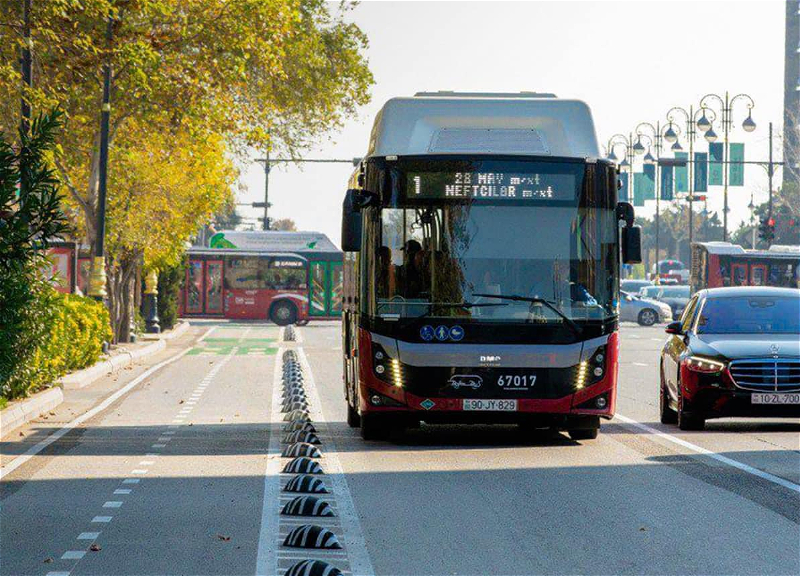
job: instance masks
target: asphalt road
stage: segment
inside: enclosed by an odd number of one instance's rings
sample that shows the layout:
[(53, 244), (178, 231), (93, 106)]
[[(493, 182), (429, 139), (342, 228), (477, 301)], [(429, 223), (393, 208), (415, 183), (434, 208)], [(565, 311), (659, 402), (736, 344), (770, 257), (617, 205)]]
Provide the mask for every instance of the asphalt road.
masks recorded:
[[(563, 434), (522, 435), (514, 426), (423, 426), (395, 442), (365, 442), (343, 422), (339, 323), (315, 323), (296, 331), (296, 342), (282, 342), (280, 329), (266, 324), (195, 323), (190, 337), (175, 343), (153, 362), (169, 362), (148, 376), (143, 366), (123, 376), (131, 390), (36, 454), (34, 446), (75, 417), (64, 409), (2, 439), (2, 482), (0, 488), (0, 575), (280, 574), (303, 558), (322, 558), (351, 574), (422, 574), (800, 574), (800, 421), (711, 420), (705, 432), (683, 432), (657, 422), (658, 351), (664, 338), (660, 327), (623, 326), (618, 418), (604, 425), (598, 440), (576, 443)], [(312, 519), (282, 516), (279, 509), (293, 497), (283, 490), (290, 475), (280, 473), (289, 459), (282, 457), (282, 354), (293, 349), (320, 441), (322, 480), (334, 517)], [(343, 547), (335, 550), (305, 550), (281, 546), (290, 529), (312, 522), (332, 531)], [(14, 463), (28, 450), (23, 464)]]

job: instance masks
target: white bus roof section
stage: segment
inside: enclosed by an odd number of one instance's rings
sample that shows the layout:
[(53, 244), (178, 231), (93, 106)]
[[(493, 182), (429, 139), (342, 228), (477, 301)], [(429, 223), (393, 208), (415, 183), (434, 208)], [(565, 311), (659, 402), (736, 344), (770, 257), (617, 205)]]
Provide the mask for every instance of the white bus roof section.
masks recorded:
[(593, 120), (588, 106), (583, 101), (560, 99), (544, 94), (461, 94), (444, 92), (412, 97), (394, 98), (387, 101), (376, 117), (371, 134), (367, 156), (391, 156), (441, 154), (496, 154), (553, 156), (583, 158), (599, 158), (599, 149)]
[(214, 249), (245, 250), (260, 252), (298, 253), (342, 253), (324, 233), (305, 231), (247, 231), (225, 230), (216, 233), (209, 239), (209, 247), (203, 250)]

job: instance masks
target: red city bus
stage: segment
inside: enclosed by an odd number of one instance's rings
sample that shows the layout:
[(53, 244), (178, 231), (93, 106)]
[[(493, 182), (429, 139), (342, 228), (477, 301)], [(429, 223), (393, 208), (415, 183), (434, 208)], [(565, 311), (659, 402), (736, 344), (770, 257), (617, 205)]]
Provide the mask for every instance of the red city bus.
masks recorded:
[(376, 118), (367, 154), (353, 174), (343, 203), (342, 246), (346, 253), (345, 306), (342, 325), (343, 375), (348, 425), (360, 428), (363, 439), (379, 438), (419, 423), (508, 422), (567, 431), (574, 440), (596, 438), (602, 419), (611, 419), (615, 410), (619, 340), (619, 264), (640, 262), (640, 229), (634, 226), (633, 206), (618, 202), (618, 168), (599, 156), (591, 114), (585, 103), (551, 96), (437, 93), (389, 100)]
[(726, 242), (706, 242), (692, 244), (692, 263), (690, 284), (693, 292), (707, 288), (730, 286), (757, 286), (800, 287), (800, 246), (789, 246), (773, 245), (767, 250), (751, 250)]
[(307, 323), (311, 319), (339, 319), (342, 306), (342, 253), (324, 234), (312, 232), (251, 231), (227, 231), (214, 234), (207, 247), (193, 247), (188, 250), (188, 260), (179, 313), (184, 317), (216, 317), (242, 319), (269, 319), (280, 325)]

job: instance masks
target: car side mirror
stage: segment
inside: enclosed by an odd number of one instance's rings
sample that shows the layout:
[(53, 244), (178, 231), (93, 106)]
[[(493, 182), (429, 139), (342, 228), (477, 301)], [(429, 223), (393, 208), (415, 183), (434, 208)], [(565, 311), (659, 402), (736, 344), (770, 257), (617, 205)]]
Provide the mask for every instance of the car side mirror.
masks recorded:
[(621, 238), (622, 260), (624, 264), (642, 263), (641, 231), (641, 227), (637, 226), (624, 226), (621, 231)]
[(368, 205), (372, 198), (370, 194), (360, 190), (350, 189), (346, 193), (343, 203), (342, 210), (341, 238), (342, 250), (346, 252), (359, 252), (361, 247), (362, 227), (362, 219), (361, 210), (364, 206)]
[(679, 335), (683, 335), (682, 328), (682, 323), (679, 321), (673, 321), (666, 326), (665, 331), (668, 334)]

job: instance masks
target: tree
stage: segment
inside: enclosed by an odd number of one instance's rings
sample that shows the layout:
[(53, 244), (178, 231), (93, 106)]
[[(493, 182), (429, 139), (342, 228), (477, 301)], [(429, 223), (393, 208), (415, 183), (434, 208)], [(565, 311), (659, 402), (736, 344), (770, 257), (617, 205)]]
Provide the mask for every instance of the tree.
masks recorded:
[[(659, 240), (659, 251), (660, 259), (677, 259), (689, 267), (691, 260), (691, 253), (689, 245), (689, 213), (687, 204), (668, 204), (660, 213)], [(717, 213), (709, 213), (706, 209), (695, 213), (693, 220), (693, 242), (721, 239), (722, 234), (722, 225)], [(655, 243), (656, 235), (655, 218), (637, 218), (637, 224), (642, 226), (642, 238), (643, 258), (646, 272), (650, 272), (655, 261)]]
[[(56, 103), (65, 109), (68, 122), (60, 142), (63, 152), (56, 166), (69, 191), (71, 203), (83, 216), (75, 227), (94, 246), (99, 164), (99, 121), (101, 71), (106, 61), (113, 65), (109, 206), (118, 224), (109, 225), (108, 234), (133, 217), (148, 220), (155, 210), (154, 223), (163, 225), (162, 205), (140, 187), (116, 188), (119, 182), (141, 181), (148, 167), (136, 167), (140, 174), (118, 174), (126, 166), (114, 163), (135, 151), (138, 143), (150, 148), (138, 133), (144, 130), (170, 138), (194, 138), (193, 151), (206, 159), (216, 152), (227, 158), (257, 148), (291, 155), (314, 143), (322, 134), (341, 125), (344, 118), (368, 101), (368, 89), (373, 80), (363, 55), (367, 42), (365, 35), (354, 25), (345, 21), (346, 5), (330, 10), (324, 0), (188, 0), (182, 2), (121, 0), (54, 0), (34, 3), (32, 36), (36, 84), (24, 93), (35, 107)], [(0, 28), (0, 128), (7, 134), (16, 130), (20, 79), (14, 63), (21, 41), (18, 0), (0, 0), (5, 20)], [(158, 262), (162, 249), (139, 247), (142, 253), (109, 254), (111, 313), (117, 312), (116, 264), (140, 257)], [(107, 46), (104, 33), (108, 16), (113, 16), (113, 41)], [(208, 217), (203, 209), (195, 216), (195, 230)], [(190, 173), (186, 166), (167, 171), (174, 177)], [(178, 234), (161, 236), (164, 241), (177, 242), (184, 234)], [(124, 249), (125, 242), (111, 241), (108, 250)], [(174, 257), (178, 244), (162, 250)], [(136, 161), (148, 161), (152, 158), (139, 154)], [(189, 160), (173, 156), (174, 163)], [(136, 139), (125, 135), (135, 131)]]
[[(54, 304), (56, 294), (44, 272), (48, 268), (44, 256), (50, 242), (68, 230), (66, 220), (58, 205), (60, 190), (51, 162), (56, 134), (61, 125), (62, 114), (56, 112), (38, 117), (32, 122), (30, 133), (20, 132), (20, 145), (16, 152), (7, 139), (0, 138), (0, 396), (11, 397), (25, 393), (27, 389), (15, 389), (13, 382), (26, 382), (32, 358), (46, 342), (57, 313)], [(18, 186), (22, 181), (25, 185), (18, 197)]]
[(297, 231), (297, 226), (293, 219), (289, 218), (284, 218), (275, 220), (271, 224), (270, 229), (280, 231)]

